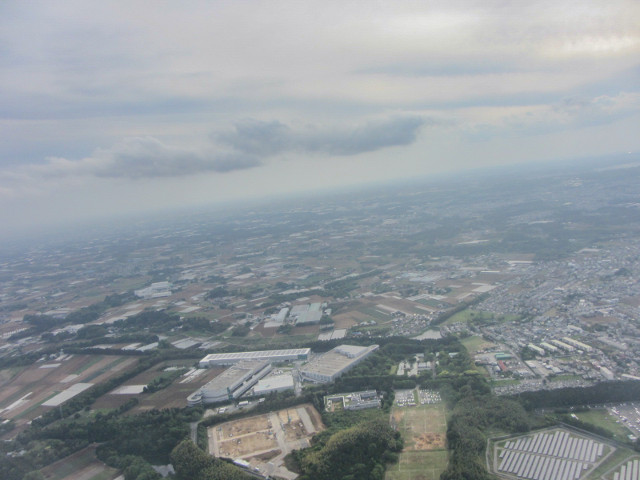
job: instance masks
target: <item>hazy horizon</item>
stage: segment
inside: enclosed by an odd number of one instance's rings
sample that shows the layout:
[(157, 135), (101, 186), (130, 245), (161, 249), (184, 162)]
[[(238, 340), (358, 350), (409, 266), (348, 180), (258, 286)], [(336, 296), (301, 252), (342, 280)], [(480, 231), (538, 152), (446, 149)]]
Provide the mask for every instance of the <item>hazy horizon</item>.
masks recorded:
[(637, 152), (640, 148), (639, 32), (640, 3), (628, 0), (607, 2), (537, 1), (527, 3), (477, 2), (397, 2), (372, 5), (358, 2), (194, 2), (151, 8), (144, 2), (4, 2), (0, 8), (2, 135), (0, 150), (0, 217), (5, 231), (163, 211), (242, 202), (485, 168)]

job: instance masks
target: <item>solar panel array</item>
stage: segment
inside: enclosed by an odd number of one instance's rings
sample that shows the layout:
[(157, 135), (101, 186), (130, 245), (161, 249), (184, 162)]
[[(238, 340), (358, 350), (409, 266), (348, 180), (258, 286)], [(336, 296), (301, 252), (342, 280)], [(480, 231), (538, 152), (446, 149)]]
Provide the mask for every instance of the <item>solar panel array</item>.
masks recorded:
[[(507, 441), (498, 456), (499, 460), (498, 471), (504, 473), (513, 475), (519, 478), (538, 480), (577, 480), (604, 454), (604, 444), (592, 439), (573, 435), (566, 431), (558, 430), (554, 432), (544, 432)], [(627, 480), (621, 477), (617, 480)], [(636, 479), (639, 477), (630, 477)]]
[(613, 480), (636, 480), (640, 478), (640, 459), (636, 458), (631, 460), (630, 460), (621, 466), (620, 470), (614, 473)]

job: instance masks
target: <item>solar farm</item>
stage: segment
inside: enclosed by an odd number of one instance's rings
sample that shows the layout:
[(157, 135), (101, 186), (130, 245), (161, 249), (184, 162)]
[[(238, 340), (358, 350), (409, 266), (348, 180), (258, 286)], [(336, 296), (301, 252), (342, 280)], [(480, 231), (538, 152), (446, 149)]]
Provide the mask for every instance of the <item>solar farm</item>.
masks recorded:
[(636, 480), (640, 478), (640, 457), (636, 457), (629, 460), (621, 465), (616, 469), (606, 478), (612, 478), (612, 480)]
[(576, 480), (587, 478), (591, 472), (611, 455), (615, 448), (608, 444), (591, 437), (561, 428), (556, 428), (518, 437), (514, 437), (494, 443), (493, 448), (493, 466), (494, 472), (505, 478), (540, 480)]

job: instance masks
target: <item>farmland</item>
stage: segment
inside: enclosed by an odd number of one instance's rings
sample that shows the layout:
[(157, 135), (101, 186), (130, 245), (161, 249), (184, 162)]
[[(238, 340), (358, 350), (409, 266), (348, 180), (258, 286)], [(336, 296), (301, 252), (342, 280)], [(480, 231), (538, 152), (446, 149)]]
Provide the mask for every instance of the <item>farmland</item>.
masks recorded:
[(125, 369), (131, 368), (138, 360), (134, 357), (100, 355), (96, 356), (82, 355), (67, 355), (63, 354), (47, 361), (38, 362), (17, 372), (4, 372), (0, 379), (0, 412), (4, 418), (13, 419), (18, 427), (26, 425), (29, 421), (50, 409), (42, 404), (77, 384), (94, 384), (107, 380)]
[(70, 456), (47, 467), (40, 472), (45, 480), (111, 480), (118, 477), (118, 471), (105, 465), (95, 458), (95, 447), (88, 447)]
[[(93, 405), (93, 409), (105, 409), (116, 408), (123, 404), (134, 395), (139, 401), (138, 406), (134, 409), (133, 413), (146, 410), (177, 407), (181, 408), (186, 405), (186, 397), (203, 385), (214, 378), (222, 372), (225, 368), (216, 368), (200, 370), (196, 372), (189, 367), (195, 362), (192, 360), (182, 360), (162, 363), (154, 366), (126, 382), (121, 387), (102, 396)], [(126, 387), (144, 386), (154, 379), (170, 373), (174, 369), (180, 369), (185, 371), (167, 387), (152, 393), (141, 394), (137, 393), (126, 394)]]

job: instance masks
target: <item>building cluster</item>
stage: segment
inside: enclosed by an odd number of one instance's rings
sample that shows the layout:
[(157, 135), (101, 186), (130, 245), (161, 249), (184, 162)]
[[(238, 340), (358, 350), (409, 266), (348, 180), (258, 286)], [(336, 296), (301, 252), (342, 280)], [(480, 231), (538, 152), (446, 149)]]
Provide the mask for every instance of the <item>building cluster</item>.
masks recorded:
[[(347, 345), (341, 345), (308, 361), (310, 353), (310, 348), (295, 349), (237, 352), (206, 355), (199, 363), (200, 369), (223, 366), (231, 366), (192, 394), (187, 399), (188, 406), (238, 400), (242, 396), (261, 396), (296, 388), (295, 377), (316, 383), (326, 383), (331, 382), (356, 365), (377, 349), (378, 345), (366, 347)], [(291, 372), (273, 371), (273, 363), (292, 362), (303, 365)], [(370, 395), (364, 391), (365, 395), (359, 399), (371, 400)]]
[[(521, 264), (513, 267), (514, 276), (505, 280), (477, 308), (499, 315), (518, 315), (527, 320), (515, 323), (502, 323), (475, 327), (476, 332), (494, 341), (507, 346), (517, 354), (525, 345), (539, 356), (553, 357), (549, 362), (559, 368), (568, 367), (563, 373), (592, 376), (594, 380), (640, 376), (640, 328), (636, 320), (640, 314), (639, 277), (640, 241), (626, 239), (607, 243), (606, 247), (583, 249), (567, 259)], [(582, 365), (588, 366), (588, 372), (582, 371)], [(571, 356), (573, 361), (565, 362)]]

